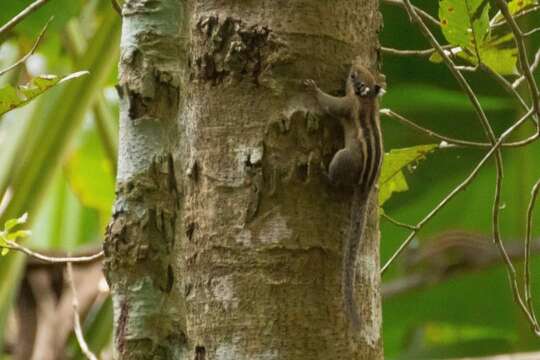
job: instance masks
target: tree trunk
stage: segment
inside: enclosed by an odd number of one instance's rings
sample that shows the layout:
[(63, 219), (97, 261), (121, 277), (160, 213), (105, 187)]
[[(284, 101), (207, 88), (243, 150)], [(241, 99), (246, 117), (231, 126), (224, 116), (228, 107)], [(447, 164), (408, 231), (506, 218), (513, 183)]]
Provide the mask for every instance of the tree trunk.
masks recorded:
[(326, 92), (341, 93), (350, 61), (358, 55), (369, 67), (376, 68), (380, 17), (377, 1), (262, 0), (258, 1), (207, 0), (138, 0), (125, 3), (119, 88), (121, 103), (120, 153), (116, 203), (106, 242), (106, 271), (112, 291), (115, 311), (115, 350), (117, 359), (193, 359), (197, 360), (306, 359), (382, 359), (378, 221), (374, 203), (358, 258), (356, 296), (362, 321), (360, 331), (353, 332), (344, 316), (341, 292), (341, 245), (348, 231), (351, 194), (338, 193), (324, 184), (320, 169), (343, 144), (341, 129), (325, 119), (310, 115), (312, 105), (302, 85), (304, 79), (314, 78)]

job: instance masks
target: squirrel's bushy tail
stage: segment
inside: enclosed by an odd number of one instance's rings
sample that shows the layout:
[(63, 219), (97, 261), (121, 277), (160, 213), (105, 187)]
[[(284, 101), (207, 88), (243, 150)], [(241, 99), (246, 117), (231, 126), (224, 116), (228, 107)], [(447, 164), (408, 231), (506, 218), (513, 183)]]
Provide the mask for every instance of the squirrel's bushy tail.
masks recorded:
[(360, 319), (357, 308), (354, 295), (355, 291), (355, 284), (356, 266), (360, 242), (363, 236), (363, 232), (366, 222), (366, 216), (368, 204), (368, 194), (365, 194), (360, 187), (356, 187), (353, 193), (353, 197), (350, 215), (350, 228), (345, 240), (343, 248), (342, 273), (342, 291), (345, 313), (353, 329), (356, 330), (360, 327)]

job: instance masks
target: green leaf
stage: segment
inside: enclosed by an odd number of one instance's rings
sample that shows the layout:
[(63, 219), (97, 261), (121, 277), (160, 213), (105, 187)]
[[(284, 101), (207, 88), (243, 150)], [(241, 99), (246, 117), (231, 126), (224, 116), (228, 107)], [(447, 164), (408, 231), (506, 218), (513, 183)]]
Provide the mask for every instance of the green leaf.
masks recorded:
[(471, 53), (477, 54), (476, 49), (480, 48), (489, 35), (489, 12), (490, 6), (488, 0), (441, 0), (439, 4), (439, 15), (442, 31), (445, 37), (451, 44), (459, 46), (463, 48), (472, 50)]
[(482, 62), (494, 71), (502, 75), (508, 75), (515, 74), (517, 70), (516, 64), (517, 60), (518, 52), (516, 47), (501, 49), (488, 47), (486, 48), (481, 48), (480, 50)]
[(0, 170), (0, 192), (4, 192), (8, 185), (13, 189), (13, 197), (1, 215), (3, 221), (24, 210), (31, 212), (39, 206), (43, 198), (44, 191), (50, 183), (54, 173), (63, 160), (68, 147), (82, 124), (88, 109), (111, 72), (116, 67), (118, 47), (117, 41), (120, 31), (118, 16), (111, 7), (101, 17), (95, 34), (89, 41), (89, 46), (74, 67), (78, 69), (89, 69), (92, 75), (83, 78), (79, 81), (71, 81), (63, 86), (57, 87), (47, 93), (52, 96), (39, 102), (34, 110), (35, 114), (18, 134), (17, 150), (5, 160), (4, 166)]
[(438, 52), (434, 52), (434, 53), (430, 55), (429, 60), (430, 61), (434, 63), (441, 63), (443, 62), (443, 58), (442, 57)]
[(113, 168), (103, 148), (99, 136), (93, 128), (92, 131), (86, 131), (83, 135), (82, 141), (69, 156), (65, 167), (66, 173), (65, 173), (71, 188), (81, 202), (85, 206), (99, 210), (102, 217), (108, 219), (114, 198), (114, 175)]
[(428, 154), (438, 148), (439, 144), (426, 144), (407, 148), (395, 149), (385, 154), (379, 180), (379, 206), (381, 206), (396, 192), (403, 192), (409, 190), (403, 171), (404, 168), (424, 158)]
[(10, 233), (7, 236), (7, 240), (12, 241), (16, 241), (17, 239), (21, 239), (29, 237), (32, 234), (30, 230), (18, 230), (18, 231)]
[(26, 222), (28, 218), (28, 214), (26, 213), (20, 217), (16, 219), (10, 219), (5, 222), (4, 227), (4, 231), (7, 232), (8, 232), (17, 225), (26, 223)]
[(534, 5), (538, 4), (538, 0), (513, 0), (508, 3), (508, 7), (511, 14), (513, 15), (525, 9)]
[(69, 80), (88, 74), (86, 71), (78, 72), (62, 78), (55, 75), (43, 75), (33, 78), (29, 84), (17, 86), (8, 85), (0, 89), (0, 115), (1, 115), (15, 108), (21, 107), (33, 99), (56, 85)]
[[(491, 38), (483, 44), (478, 49), (482, 63), (486, 65), (496, 72), (502, 75), (507, 75), (516, 74), (517, 68), (516, 66), (518, 53), (517, 49), (515, 45), (514, 38), (512, 33), (508, 33), (505, 35)], [(473, 64), (477, 64), (477, 57), (469, 54), (467, 52), (461, 51), (457, 55)]]
[(3, 247), (2, 249), (1, 247), (0, 256), (4, 256), (8, 254), (9, 253), (9, 249), (5, 247)]
[(18, 225), (17, 219), (9, 219), (11, 220), (7, 220), (4, 225), (4, 231), (6, 231), (6, 232)]

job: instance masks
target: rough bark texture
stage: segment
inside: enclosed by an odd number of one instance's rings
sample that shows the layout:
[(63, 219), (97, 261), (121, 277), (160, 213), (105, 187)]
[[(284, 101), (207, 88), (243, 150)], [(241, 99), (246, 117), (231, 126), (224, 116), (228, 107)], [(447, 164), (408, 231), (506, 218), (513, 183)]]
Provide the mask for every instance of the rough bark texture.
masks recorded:
[(310, 114), (311, 105), (301, 83), (307, 78), (315, 78), (323, 89), (342, 93), (348, 65), (358, 55), (370, 67), (377, 66), (377, 33), (381, 25), (377, 0), (256, 0), (136, 0), (125, 3), (119, 92), (122, 99), (120, 152), (117, 200), (105, 247), (107, 256), (106, 269), (114, 298), (116, 358), (127, 359), (264, 360), (339, 359), (382, 359), (380, 296), (378, 246), (379, 238), (376, 211), (371, 211), (358, 263), (357, 294), (362, 321), (362, 331), (352, 334), (344, 317), (341, 294), (341, 245), (348, 230), (351, 195), (339, 193), (325, 186), (320, 173), (321, 160), (326, 164), (343, 142), (339, 127)]

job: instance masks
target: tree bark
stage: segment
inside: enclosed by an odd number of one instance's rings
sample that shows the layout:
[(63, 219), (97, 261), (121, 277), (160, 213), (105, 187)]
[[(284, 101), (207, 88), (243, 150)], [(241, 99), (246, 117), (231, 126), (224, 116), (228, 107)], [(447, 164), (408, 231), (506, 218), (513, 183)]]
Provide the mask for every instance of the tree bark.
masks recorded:
[(378, 220), (374, 203), (358, 258), (356, 294), (362, 322), (361, 330), (355, 334), (344, 317), (340, 286), (342, 243), (348, 231), (351, 195), (337, 192), (325, 185), (320, 169), (343, 144), (341, 129), (330, 121), (312, 115), (312, 104), (302, 85), (304, 79), (314, 78), (326, 92), (341, 93), (349, 65), (356, 56), (373, 69), (377, 65), (378, 34), (381, 24), (377, 1), (262, 0), (258, 1), (212, 0), (138, 0), (125, 3), (119, 88), (121, 103), (120, 155), (116, 205), (104, 247), (106, 251), (106, 273), (111, 286), (115, 311), (115, 356), (119, 359), (318, 359), (382, 359)]

